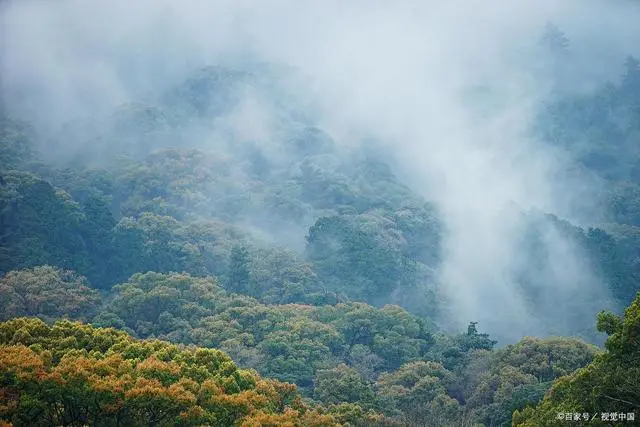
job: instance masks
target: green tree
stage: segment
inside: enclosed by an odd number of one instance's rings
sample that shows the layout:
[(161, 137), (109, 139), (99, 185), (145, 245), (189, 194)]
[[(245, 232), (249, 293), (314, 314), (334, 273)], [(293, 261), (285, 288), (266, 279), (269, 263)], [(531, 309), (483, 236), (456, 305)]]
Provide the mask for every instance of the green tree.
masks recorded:
[(250, 280), (249, 261), (249, 257), (248, 250), (242, 246), (234, 246), (231, 251), (229, 259), (229, 268), (227, 283), (228, 281), (227, 287), (230, 291), (243, 294), (248, 294), (250, 290), (249, 287)]
[(23, 168), (27, 162), (33, 159), (35, 155), (35, 146), (34, 141), (36, 137), (33, 128), (26, 123), (9, 118), (0, 111), (0, 172), (5, 172), (9, 170)]
[(452, 383), (454, 379), (453, 373), (447, 370), (439, 363), (427, 361), (416, 361), (404, 365), (397, 371), (381, 375), (376, 385), (383, 403), (382, 410), (390, 414), (394, 413), (409, 425), (422, 425), (447, 426), (460, 425), (461, 408), (459, 402), (447, 394), (447, 389)]
[(73, 272), (63, 270), (49, 266), (43, 266), (25, 270), (12, 271), (0, 278), (0, 320), (7, 320), (13, 317), (26, 316), (36, 316), (49, 320), (65, 317), (77, 319), (87, 319), (93, 315), (101, 303), (101, 295), (91, 288), (85, 278)]
[[(640, 329), (640, 293), (626, 310), (622, 319), (604, 311), (598, 315), (598, 329), (609, 334), (606, 344), (606, 352), (599, 354), (589, 365), (555, 381), (551, 389), (535, 408), (529, 407), (513, 413), (513, 426), (557, 425), (557, 413), (580, 413), (599, 414), (603, 412), (629, 413), (636, 412), (640, 405), (640, 390), (637, 385), (640, 381), (640, 366), (638, 362), (640, 347), (638, 336)], [(596, 419), (592, 425), (611, 425), (608, 421)], [(617, 425), (624, 425), (621, 420)]]
[(89, 270), (88, 252), (82, 236), (82, 229), (86, 221), (86, 217), (80, 205), (66, 192), (53, 186), (49, 183), (30, 173), (19, 171), (11, 171), (3, 175), (0, 185), (0, 223), (2, 227), (0, 234), (0, 272), (46, 264), (77, 271), (85, 275)]
[(328, 370), (319, 370), (314, 379), (314, 398), (326, 404), (355, 403), (364, 408), (372, 408), (375, 404), (375, 395), (372, 387), (368, 384), (364, 380), (357, 371), (344, 364), (342, 364)]

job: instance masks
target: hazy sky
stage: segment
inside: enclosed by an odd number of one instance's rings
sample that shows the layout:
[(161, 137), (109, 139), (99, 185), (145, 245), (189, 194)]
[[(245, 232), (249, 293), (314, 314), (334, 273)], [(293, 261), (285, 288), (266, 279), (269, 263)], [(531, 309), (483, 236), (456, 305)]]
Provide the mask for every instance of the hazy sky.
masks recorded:
[[(391, 146), (410, 185), (438, 205), (444, 214), (447, 230), (440, 278), (461, 328), (469, 320), (480, 321), (481, 328), (506, 338), (549, 331), (549, 324), (563, 323), (563, 314), (552, 306), (531, 311), (509, 274), (522, 261), (516, 238), (522, 227), (518, 210), (541, 209), (575, 220), (576, 205), (594, 183), (565, 173), (569, 163), (563, 154), (532, 138), (528, 132), (540, 103), (553, 87), (549, 77), (550, 58), (541, 54), (537, 43), (547, 22), (557, 23), (571, 41), (572, 90), (588, 91), (605, 78), (618, 78), (625, 55), (640, 53), (640, 1), (480, 1), (476, 0), (420, 1), (259, 1), (77, 0), (37, 1), (7, 1), (2, 12), (2, 89), (5, 102), (46, 130), (74, 117), (104, 114), (121, 103), (139, 98), (180, 78), (202, 65), (240, 63), (248, 59), (291, 65), (303, 76), (305, 84), (290, 88), (318, 107), (320, 125), (342, 145), (354, 145), (371, 136)], [(544, 275), (549, 290), (566, 299), (580, 293), (600, 302), (606, 298), (579, 252), (551, 230), (545, 240), (552, 255)], [(233, 115), (229, 123), (243, 133), (267, 141), (271, 112), (266, 105), (249, 98)], [(598, 308), (586, 305), (585, 317)]]

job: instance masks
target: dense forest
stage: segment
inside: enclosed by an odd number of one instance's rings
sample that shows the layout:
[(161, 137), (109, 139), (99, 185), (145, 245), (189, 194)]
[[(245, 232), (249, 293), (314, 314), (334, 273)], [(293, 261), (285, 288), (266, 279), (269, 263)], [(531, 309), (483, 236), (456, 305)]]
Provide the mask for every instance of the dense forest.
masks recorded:
[[(589, 191), (589, 201), (572, 211), (514, 204), (496, 218), (515, 224), (512, 241), (518, 255), (479, 289), (487, 300), (509, 288), (530, 317), (510, 318), (511, 308), (498, 305), (465, 311), (448, 274), (453, 229), (449, 206), (417, 189), (399, 155), (376, 134), (349, 145), (326, 124), (308, 92), (291, 87), (310, 83), (300, 70), (277, 62), (223, 61), (201, 65), (101, 114), (88, 110), (52, 127), (31, 111), (4, 85), (0, 115), (0, 426), (338, 426), (473, 426), (632, 425), (640, 411), (640, 61), (628, 52), (606, 65), (614, 72), (578, 89), (571, 73), (583, 65), (569, 35), (549, 22), (534, 36), (536, 59), (519, 65), (549, 85), (526, 129), (529, 136), (559, 154)], [(490, 116), (501, 99), (495, 88), (472, 84), (470, 109)], [(267, 136), (259, 123), (263, 109), (269, 110)], [(490, 252), (497, 238), (473, 243)]]

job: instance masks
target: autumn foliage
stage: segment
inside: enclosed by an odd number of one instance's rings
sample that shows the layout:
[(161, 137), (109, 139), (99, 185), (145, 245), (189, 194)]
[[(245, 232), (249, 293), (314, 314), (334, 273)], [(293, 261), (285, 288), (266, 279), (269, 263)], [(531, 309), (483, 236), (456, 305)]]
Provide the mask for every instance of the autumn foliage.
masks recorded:
[(238, 369), (228, 356), (218, 350), (179, 346), (158, 340), (137, 340), (120, 331), (99, 328), (64, 320), (49, 326), (39, 319), (19, 318), (0, 324), (0, 421), (18, 426), (62, 425), (129, 426), (209, 425), (276, 426), (333, 426), (343, 424), (325, 408), (315, 408), (302, 401), (294, 385), (262, 378), (254, 371)]

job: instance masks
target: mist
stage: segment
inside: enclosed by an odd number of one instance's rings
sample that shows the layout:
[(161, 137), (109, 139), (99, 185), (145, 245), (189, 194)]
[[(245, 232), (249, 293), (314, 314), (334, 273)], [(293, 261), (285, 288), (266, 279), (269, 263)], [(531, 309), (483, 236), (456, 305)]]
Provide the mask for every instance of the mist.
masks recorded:
[[(534, 136), (531, 129), (543, 101), (558, 90), (588, 92), (607, 79), (618, 79), (624, 56), (640, 53), (640, 3), (628, 1), (517, 1), (410, 1), (397, 4), (380, 1), (325, 2), (265, 1), (98, 1), (7, 1), (2, 10), (2, 89), (4, 105), (12, 114), (29, 119), (43, 133), (54, 132), (73, 118), (105, 116), (124, 103), (144, 100), (209, 64), (243, 68), (265, 63), (288, 67), (294, 76), (278, 82), (297, 108), (304, 107), (317, 126), (333, 138), (339, 149), (347, 153), (374, 138), (392, 156), (397, 175), (440, 210), (445, 226), (441, 263), (436, 280), (449, 305), (440, 322), (447, 329), (461, 329), (470, 321), (479, 321), (481, 329), (507, 342), (525, 335), (561, 334), (574, 319), (592, 319), (595, 312), (609, 307), (607, 289), (585, 261), (584, 255), (562, 235), (549, 228), (544, 232), (547, 261), (541, 268), (528, 265), (527, 254), (518, 243), (528, 223), (522, 212), (548, 212), (581, 225), (595, 224), (604, 216), (593, 199), (602, 183), (575, 168), (569, 155)], [(193, 146), (231, 152), (236, 148), (228, 141), (254, 141), (271, 161), (284, 164), (292, 160), (279, 142), (282, 116), (277, 103), (245, 90), (233, 109), (212, 121), (212, 130), (192, 130)], [(569, 79), (565, 82), (553, 72), (554, 60), (538, 46), (545, 27), (551, 21), (570, 39)], [(534, 305), (521, 289), (516, 271), (539, 277), (541, 293), (549, 295)], [(295, 233), (274, 233), (300, 249), (303, 227), (291, 225)], [(570, 313), (558, 310), (558, 304), (577, 299), (592, 302), (574, 306)], [(59, 151), (78, 149), (70, 144), (55, 147)]]

